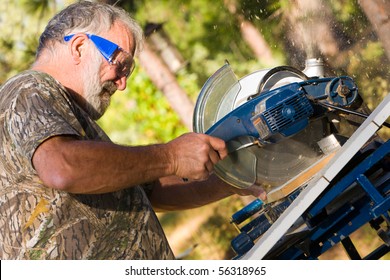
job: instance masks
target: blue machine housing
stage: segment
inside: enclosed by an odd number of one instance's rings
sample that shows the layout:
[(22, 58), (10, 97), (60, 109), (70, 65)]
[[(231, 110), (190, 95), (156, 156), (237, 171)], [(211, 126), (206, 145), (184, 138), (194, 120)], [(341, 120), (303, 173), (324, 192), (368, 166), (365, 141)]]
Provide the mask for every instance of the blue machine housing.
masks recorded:
[(343, 107), (348, 106), (356, 100), (358, 95), (357, 88), (352, 79), (348, 77), (338, 77), (336, 78), (328, 78), (314, 79), (297, 83), (293, 83), (271, 90), (264, 92), (243, 104), (222, 118), (206, 131), (206, 134), (212, 135), (220, 138), (226, 141), (232, 140), (241, 136), (251, 136), (257, 138), (261, 144), (267, 144), (276, 143), (301, 131), (308, 125), (310, 118), (323, 115), (328, 109), (315, 104), (319, 101), (324, 102)]

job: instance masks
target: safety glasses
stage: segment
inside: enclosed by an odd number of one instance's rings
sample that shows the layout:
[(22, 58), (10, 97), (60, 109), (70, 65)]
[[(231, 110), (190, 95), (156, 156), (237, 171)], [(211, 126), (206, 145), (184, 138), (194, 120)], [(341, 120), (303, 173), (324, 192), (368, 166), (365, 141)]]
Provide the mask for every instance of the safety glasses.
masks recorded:
[[(115, 65), (116, 69), (116, 73), (119, 78), (125, 76), (127, 79), (131, 74), (135, 67), (135, 63), (132, 55), (127, 52), (120, 47), (116, 44), (108, 40), (96, 35), (92, 34), (85, 33), (88, 37), (91, 40), (102, 55), (109, 63), (111, 65)], [(64, 37), (64, 41), (66, 42), (70, 41), (75, 34), (71, 34)]]

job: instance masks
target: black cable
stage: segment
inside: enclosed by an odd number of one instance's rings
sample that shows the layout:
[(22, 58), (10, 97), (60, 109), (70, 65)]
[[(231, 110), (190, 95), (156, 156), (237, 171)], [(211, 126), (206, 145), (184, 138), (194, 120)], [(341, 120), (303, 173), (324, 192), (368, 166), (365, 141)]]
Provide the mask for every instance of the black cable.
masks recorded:
[[(354, 111), (344, 108), (331, 104), (330, 104), (326, 102), (321, 102), (317, 100), (315, 103), (321, 105), (321, 106), (330, 108), (334, 109), (347, 113), (359, 116), (364, 118), (368, 118), (369, 116), (369, 115), (362, 113)], [(390, 128), (390, 124), (386, 122), (385, 121), (382, 125), (388, 128)]]

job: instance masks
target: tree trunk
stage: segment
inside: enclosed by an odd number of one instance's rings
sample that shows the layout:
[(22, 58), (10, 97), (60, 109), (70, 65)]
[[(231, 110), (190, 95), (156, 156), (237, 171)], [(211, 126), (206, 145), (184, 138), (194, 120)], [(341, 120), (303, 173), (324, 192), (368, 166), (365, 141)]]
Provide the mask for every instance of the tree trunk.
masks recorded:
[(242, 14), (237, 13), (237, 8), (235, 0), (225, 0), (224, 2), (226, 7), (231, 14), (234, 15), (240, 26), (241, 33), (243, 39), (252, 50), (257, 59), (262, 62), (269, 65), (273, 65), (273, 66), (277, 63), (274, 58), (272, 54), (271, 48), (269, 46), (267, 42), (262, 35), (258, 30), (250, 21), (246, 20)]
[(359, 0), (358, 2), (364, 12), (371, 23), (376, 32), (388, 58), (390, 60), (390, 0)]
[(176, 78), (159, 56), (149, 47), (147, 42), (145, 41), (142, 49), (139, 55), (139, 60), (141, 65), (158, 89), (161, 90), (174, 110), (177, 112), (183, 123), (189, 130), (192, 130), (192, 121), (194, 105), (186, 93), (177, 82)]

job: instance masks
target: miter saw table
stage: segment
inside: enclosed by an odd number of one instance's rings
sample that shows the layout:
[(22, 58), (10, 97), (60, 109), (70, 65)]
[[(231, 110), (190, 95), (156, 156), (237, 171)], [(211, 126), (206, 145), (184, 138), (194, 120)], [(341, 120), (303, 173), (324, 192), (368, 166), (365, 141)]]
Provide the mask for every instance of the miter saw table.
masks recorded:
[[(231, 222), (240, 231), (231, 243), (237, 259), (315, 259), (340, 242), (351, 259), (378, 259), (390, 252), (390, 142), (382, 140), (376, 133), (383, 125), (389, 126), (386, 120), (390, 115), (390, 94), (386, 97), (373, 112), (369, 111), (360, 97), (357, 86), (350, 77), (323, 77), (322, 60), (308, 60), (303, 71), (285, 66), (257, 71), (238, 80), (235, 76), (228, 63), (211, 76), (202, 89), (195, 108), (194, 119), (194, 131), (220, 137), (227, 142), (229, 156), (215, 166), (215, 172), (221, 179), (238, 188), (246, 188), (254, 184), (260, 185), (267, 190), (267, 201), (257, 199), (232, 215)], [(361, 257), (349, 236), (368, 222), (384, 243), (367, 256)]]

